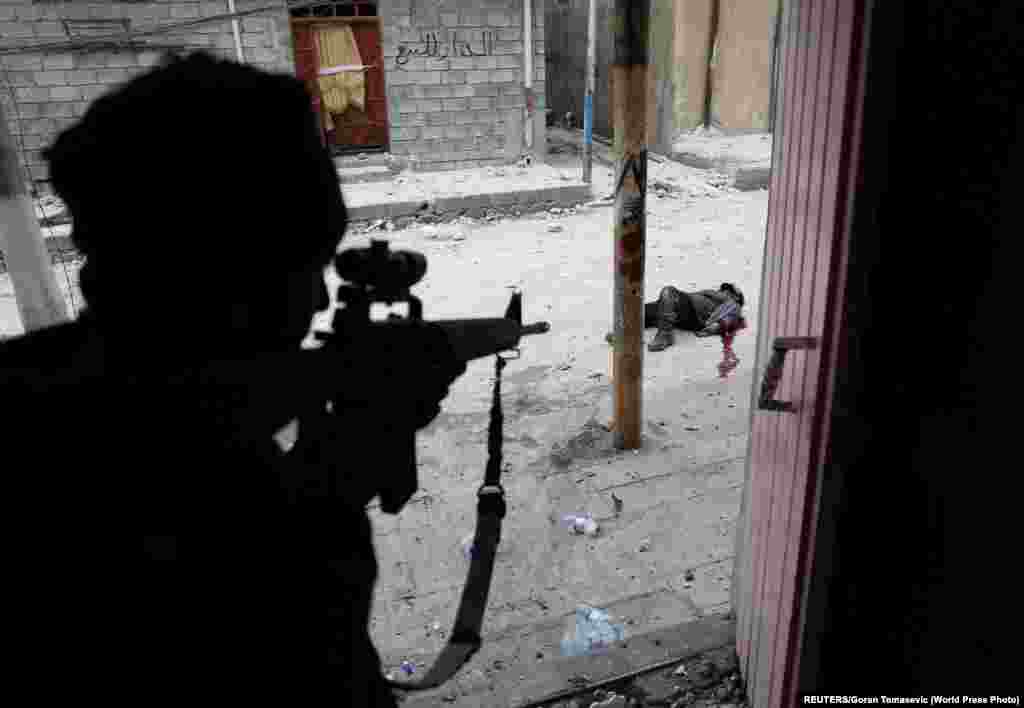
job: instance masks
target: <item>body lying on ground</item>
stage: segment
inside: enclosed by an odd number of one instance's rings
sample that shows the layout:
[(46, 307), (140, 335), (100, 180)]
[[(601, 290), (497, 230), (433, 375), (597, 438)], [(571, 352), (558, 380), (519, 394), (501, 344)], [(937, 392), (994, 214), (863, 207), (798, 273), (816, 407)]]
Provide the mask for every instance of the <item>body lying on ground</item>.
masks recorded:
[[(661, 290), (658, 300), (644, 304), (644, 328), (656, 327), (658, 331), (648, 346), (649, 351), (656, 352), (666, 349), (674, 344), (674, 331), (679, 330), (695, 332), (697, 336), (709, 336), (726, 334), (746, 326), (742, 309), (746, 301), (742, 292), (731, 283), (724, 283), (718, 288), (688, 293), (672, 286), (666, 286)], [(610, 332), (605, 338), (610, 343), (614, 342), (614, 335)]]

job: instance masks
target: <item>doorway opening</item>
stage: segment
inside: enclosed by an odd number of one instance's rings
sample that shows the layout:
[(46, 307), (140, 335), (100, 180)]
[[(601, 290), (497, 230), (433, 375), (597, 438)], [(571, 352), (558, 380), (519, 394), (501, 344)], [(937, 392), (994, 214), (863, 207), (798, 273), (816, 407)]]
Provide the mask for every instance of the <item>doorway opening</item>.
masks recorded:
[(381, 23), (376, 2), (368, 0), (329, 0), (317, 5), (292, 8), (290, 14), (297, 77), (305, 83), (313, 98), (313, 106), (319, 120), (322, 140), (333, 155), (387, 151), (389, 145), (388, 122), (383, 56), (381, 45)]

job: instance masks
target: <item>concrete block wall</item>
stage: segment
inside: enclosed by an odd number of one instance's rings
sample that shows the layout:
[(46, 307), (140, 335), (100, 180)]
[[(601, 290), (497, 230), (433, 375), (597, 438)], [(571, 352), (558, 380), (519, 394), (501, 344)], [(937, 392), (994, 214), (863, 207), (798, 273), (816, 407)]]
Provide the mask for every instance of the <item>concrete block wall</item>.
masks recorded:
[[(204, 49), (233, 60), (237, 57), (231, 21), (220, 21), (145, 38), (161, 48), (139, 50), (56, 52), (49, 50), (0, 56), (0, 81), (6, 84), (0, 92), (0, 104), (16, 144), (25, 147), (21, 158), (34, 180), (45, 180), (48, 174), (40, 152), (64, 129), (82, 115), (95, 98), (157, 63), (164, 47), (187, 50)], [(228, 13), (228, 0), (127, 2), (112, 1), (39, 3), (28, 0), (0, 0), (0, 48), (67, 40), (61, 19), (128, 19), (135, 30)], [(280, 11), (241, 18), (241, 37), (246, 63), (275, 71), (293, 72), (293, 59), (287, 11), (283, 7)], [(236, 11), (268, 6), (266, 0), (236, 0)]]
[[(532, 150), (526, 145), (523, 28), (523, 0), (437, 0), (428, 4), (414, 0), (381, 0), (382, 38), (392, 154), (407, 156), (416, 167), (436, 170), (511, 163), (528, 153), (542, 160), (544, 151), (545, 67), (545, 0), (533, 0), (533, 75), (534, 117)], [(452, 56), (453, 41), (458, 55), (464, 41), (474, 50), (474, 56)], [(435, 51), (431, 52), (432, 36), (436, 38)]]

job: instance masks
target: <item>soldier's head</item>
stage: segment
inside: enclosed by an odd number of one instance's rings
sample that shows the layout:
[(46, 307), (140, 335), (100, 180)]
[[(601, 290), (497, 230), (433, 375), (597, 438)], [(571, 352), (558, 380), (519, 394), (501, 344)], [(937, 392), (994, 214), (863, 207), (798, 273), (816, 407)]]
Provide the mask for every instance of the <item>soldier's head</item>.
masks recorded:
[(184, 58), (172, 58), (95, 101), (78, 123), (64, 131), (45, 153), (53, 186), (69, 207), (73, 222), (73, 241), (87, 260), (81, 274), (82, 291), (97, 321), (112, 332), (149, 321), (176, 328), (174, 337), (194, 337), (213, 347), (227, 342), (240, 347), (269, 338), (301, 341), (314, 311), (327, 306), (322, 274), (343, 235), (347, 220), (336, 169), (323, 147), (309, 95), (298, 80), (197, 53)]
[(730, 283), (724, 283), (720, 286), (719, 290), (728, 294), (732, 297), (741, 308), (745, 305), (745, 299), (741, 291), (734, 285)]

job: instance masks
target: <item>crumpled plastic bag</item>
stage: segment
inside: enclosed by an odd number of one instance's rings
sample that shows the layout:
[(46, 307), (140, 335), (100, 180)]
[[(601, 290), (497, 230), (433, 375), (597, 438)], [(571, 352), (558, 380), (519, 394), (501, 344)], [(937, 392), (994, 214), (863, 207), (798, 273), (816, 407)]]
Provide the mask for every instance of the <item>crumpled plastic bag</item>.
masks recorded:
[(609, 614), (603, 610), (587, 606), (580, 606), (576, 611), (571, 625), (561, 643), (563, 655), (568, 656), (585, 656), (605, 652), (613, 643), (622, 641), (626, 638), (624, 628), (620, 625), (613, 625)]

